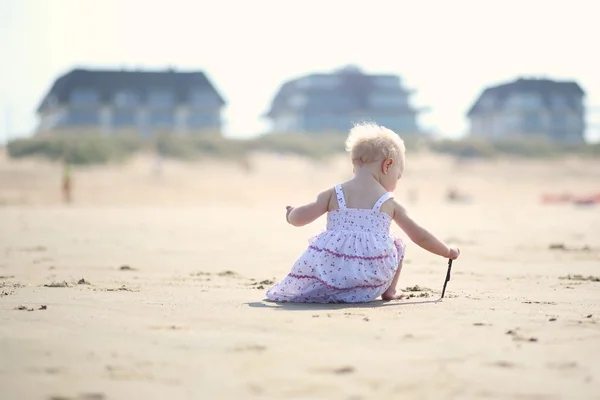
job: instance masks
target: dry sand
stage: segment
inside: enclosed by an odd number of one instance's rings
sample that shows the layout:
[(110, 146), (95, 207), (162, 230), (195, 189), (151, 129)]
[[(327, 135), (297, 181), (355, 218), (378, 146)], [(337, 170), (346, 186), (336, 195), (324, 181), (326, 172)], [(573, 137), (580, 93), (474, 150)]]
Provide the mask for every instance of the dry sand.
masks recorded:
[[(420, 285), (429, 296), (401, 302), (377, 302), (361, 305), (280, 305), (264, 302), (264, 291), (273, 280), (284, 276), (305, 246), (308, 237), (324, 228), (324, 218), (302, 229), (285, 225), (284, 207), (313, 199), (317, 192), (349, 176), (349, 167), (342, 157), (319, 167), (300, 159), (258, 155), (253, 158), (254, 171), (249, 176), (232, 163), (183, 164), (165, 161), (160, 177), (152, 174), (152, 159), (141, 157), (122, 167), (75, 169), (75, 203), (67, 207), (60, 203), (60, 168), (40, 161), (12, 162), (0, 155), (0, 399), (369, 399), (385, 396), (396, 399), (600, 399), (600, 282), (565, 280), (566, 275), (600, 276), (600, 207), (543, 206), (538, 203), (542, 192), (576, 191), (583, 194), (600, 190), (600, 164), (574, 160), (562, 162), (476, 162), (457, 166), (453, 160), (429, 155), (409, 156), (407, 173), (396, 193), (417, 218), (440, 237), (460, 246), (463, 254), (454, 265), (445, 300), (438, 302), (447, 262), (410, 244), (399, 287)], [(443, 195), (451, 184), (473, 197), (471, 203), (446, 203)], [(417, 190), (418, 198), (414, 204), (409, 201), (408, 190)], [(548, 248), (553, 243), (565, 244), (567, 250)], [(66, 281), (67, 287), (45, 286)]]

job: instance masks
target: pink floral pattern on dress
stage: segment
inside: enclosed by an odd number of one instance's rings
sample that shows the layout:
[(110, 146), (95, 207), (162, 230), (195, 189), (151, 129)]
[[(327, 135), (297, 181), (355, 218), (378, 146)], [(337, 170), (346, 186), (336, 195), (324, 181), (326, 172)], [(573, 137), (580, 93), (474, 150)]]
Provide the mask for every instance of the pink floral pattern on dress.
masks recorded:
[(267, 291), (266, 296), (270, 301), (287, 302), (330, 303), (335, 302), (368, 302), (376, 299), (390, 286), (398, 267), (399, 262), (404, 258), (405, 245), (401, 239), (390, 236), (391, 217), (379, 210), (384, 202), (393, 197), (393, 193), (386, 193), (378, 200), (372, 209), (347, 209), (341, 186), (337, 185), (335, 189), (339, 206), (337, 210), (330, 211), (327, 216), (327, 226), (325, 231), (309, 240), (309, 246), (294, 264), (289, 274)]

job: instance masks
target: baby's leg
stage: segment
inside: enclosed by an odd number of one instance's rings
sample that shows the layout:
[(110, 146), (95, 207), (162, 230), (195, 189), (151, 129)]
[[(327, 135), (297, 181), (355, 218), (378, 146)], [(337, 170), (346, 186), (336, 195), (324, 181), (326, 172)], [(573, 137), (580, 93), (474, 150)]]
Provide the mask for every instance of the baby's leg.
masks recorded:
[(388, 288), (381, 296), (383, 300), (398, 300), (403, 299), (409, 296), (401, 294), (396, 295), (396, 287), (398, 282), (402, 267), (402, 261), (399, 262), (398, 268), (390, 286)]

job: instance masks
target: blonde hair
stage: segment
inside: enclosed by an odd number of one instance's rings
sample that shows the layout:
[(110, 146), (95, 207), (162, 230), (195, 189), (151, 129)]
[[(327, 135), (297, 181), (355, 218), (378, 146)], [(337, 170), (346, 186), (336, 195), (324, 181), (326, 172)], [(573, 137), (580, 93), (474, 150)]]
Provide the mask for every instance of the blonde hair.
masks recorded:
[(350, 131), (346, 143), (346, 149), (351, 155), (353, 165), (362, 165), (384, 160), (390, 158), (398, 162), (404, 167), (405, 146), (403, 140), (396, 133), (389, 129), (371, 122), (356, 124)]

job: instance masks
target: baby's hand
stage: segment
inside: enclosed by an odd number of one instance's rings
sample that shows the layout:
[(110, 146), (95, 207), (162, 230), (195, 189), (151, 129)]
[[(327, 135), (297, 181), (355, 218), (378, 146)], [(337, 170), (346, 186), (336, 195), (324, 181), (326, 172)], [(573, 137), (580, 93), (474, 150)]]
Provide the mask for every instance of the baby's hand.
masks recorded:
[(460, 250), (456, 247), (450, 247), (449, 249), (448, 258), (452, 259), (453, 260), (458, 258), (460, 254)]
[(290, 206), (286, 206), (286, 220), (289, 224), (290, 223), (289, 218), (289, 216), (291, 212), (294, 208), (295, 207)]

